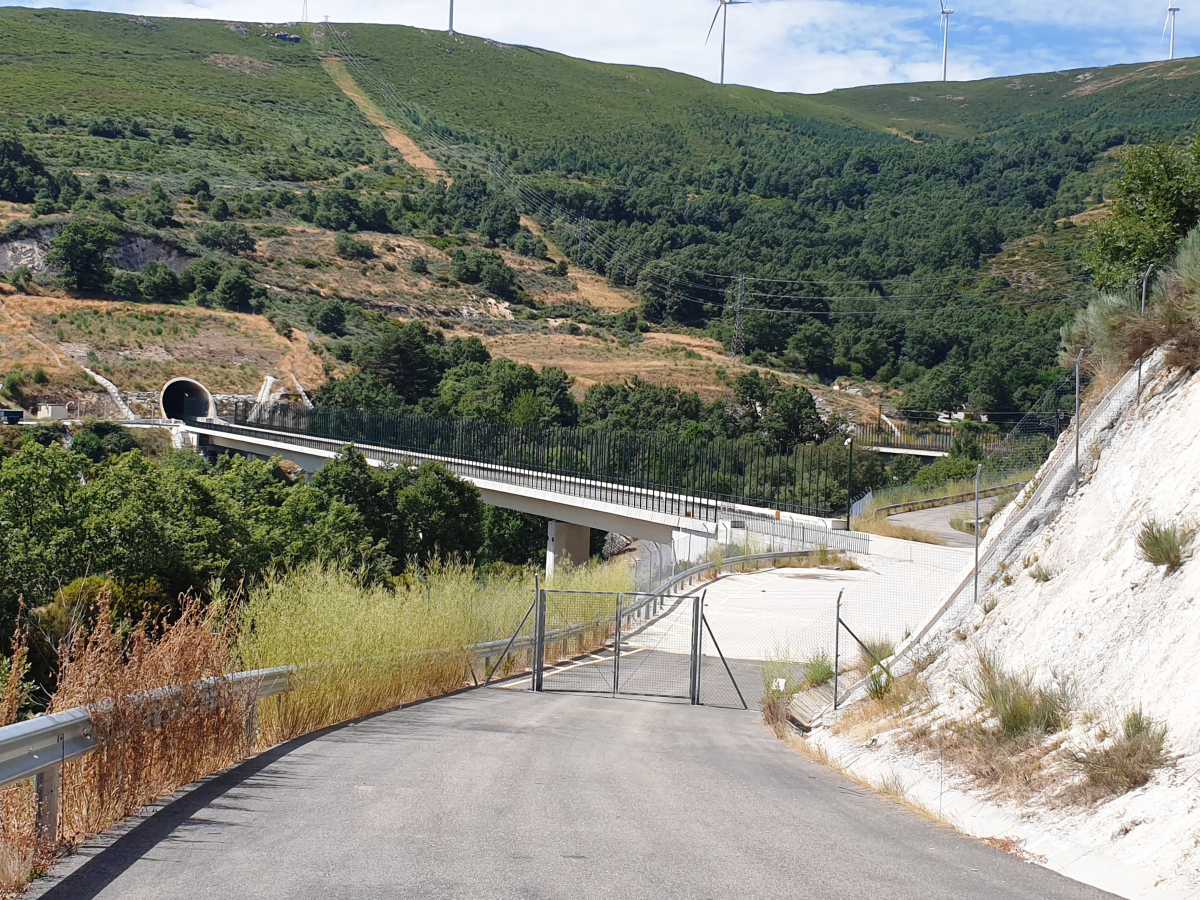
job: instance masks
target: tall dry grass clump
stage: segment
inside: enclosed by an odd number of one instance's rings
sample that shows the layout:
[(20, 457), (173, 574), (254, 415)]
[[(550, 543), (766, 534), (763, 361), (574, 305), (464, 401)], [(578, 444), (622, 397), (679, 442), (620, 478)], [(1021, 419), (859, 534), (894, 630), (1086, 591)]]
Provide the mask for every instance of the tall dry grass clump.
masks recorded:
[[(112, 621), (109, 598), (101, 596), (96, 622), (89, 633), (73, 635), (62, 649), (58, 688), (51, 701), (50, 712), (85, 706), (90, 713), (96, 750), (63, 766), (60, 807), (60, 835), (69, 842), (99, 832), (148, 803), (196, 779), (242, 759), (248, 751), (247, 726), (250, 703), (246, 694), (219, 679), (231, 670), (229, 638), (221, 623), (219, 607), (202, 608), (196, 600), (185, 600), (181, 618), (156, 630), (145, 621), (129, 630), (126, 624)], [(166, 688), (149, 697), (143, 693)], [(215, 683), (199, 684), (206, 679), (217, 679)]]
[[(466, 686), (484, 678), (483, 666), (468, 648), (481, 642), (508, 639), (516, 629), (533, 601), (533, 572), (526, 571), (483, 578), (468, 564), (436, 562), (392, 587), (362, 585), (349, 573), (318, 563), (271, 577), (252, 591), (241, 610), (238, 646), (242, 666), (251, 669), (290, 665), (298, 667), (291, 692), (275, 700), (263, 702), (260, 712), (260, 734), (266, 743), (276, 742), (337, 723)], [(555, 575), (554, 589), (596, 592), (629, 590), (630, 573), (621, 567), (582, 567)], [(578, 616), (591, 615), (590, 608), (579, 607)]]
[[(28, 881), (30, 874), (48, 866), (53, 857), (53, 843), (39, 837), (36, 826), (36, 796), (31, 782), (27, 781), (0, 789), (0, 892), (17, 890)], [(0, 727), (17, 722), (22, 708), (29, 697), (31, 685), (24, 680), (27, 670), (27, 644), (24, 630), (18, 625), (12, 644), (12, 654), (7, 660), (0, 655)]]
[(1148, 783), (1155, 771), (1170, 761), (1165, 749), (1168, 728), (1147, 715), (1139, 708), (1127, 712), (1120, 728), (1103, 744), (1076, 754), (1073, 761), (1085, 777), (1085, 781), (1075, 789), (1084, 799), (1091, 800), (1125, 793)]
[(1195, 525), (1183, 523), (1161, 523), (1152, 515), (1143, 524), (1136, 539), (1140, 558), (1157, 566), (1165, 566), (1169, 573), (1183, 564), (1184, 558), (1190, 549), (1196, 533)]

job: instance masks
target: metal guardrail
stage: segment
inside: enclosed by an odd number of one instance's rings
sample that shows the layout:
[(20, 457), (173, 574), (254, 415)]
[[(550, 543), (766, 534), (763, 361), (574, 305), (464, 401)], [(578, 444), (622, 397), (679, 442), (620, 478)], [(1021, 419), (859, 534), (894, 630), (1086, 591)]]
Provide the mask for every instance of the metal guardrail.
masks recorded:
[[(93, 733), (92, 711), (85, 707), (77, 707), (0, 727), (0, 788), (33, 777), (38, 795), (38, 827), (46, 834), (54, 835), (57, 821), (59, 784), (62, 764), (88, 754), (97, 747)], [(206, 679), (194, 685), (201, 694), (208, 693), (214, 704), (219, 703), (220, 691), (227, 688), (246, 689), (257, 700), (289, 691), (294, 666), (237, 673), (229, 676)], [(173, 686), (153, 690), (123, 698), (146, 706), (154, 728), (162, 723), (161, 707), (181, 695), (183, 687)], [(97, 713), (112, 707), (110, 701), (97, 708)]]

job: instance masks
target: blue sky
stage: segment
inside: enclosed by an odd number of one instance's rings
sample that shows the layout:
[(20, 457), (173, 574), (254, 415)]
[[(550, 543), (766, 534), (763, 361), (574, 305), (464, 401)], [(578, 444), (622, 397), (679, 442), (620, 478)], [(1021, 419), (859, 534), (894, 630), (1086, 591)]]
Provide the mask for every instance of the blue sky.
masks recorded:
[[(938, 0), (756, 0), (752, 4), (730, 8), (726, 81), (785, 91), (816, 92), (853, 85), (924, 80), (940, 77), (941, 47)], [(1113, 0), (1010, 0), (1003, 3), (954, 0), (950, 36), (950, 80), (957, 80), (1162, 59), (1168, 55), (1168, 42), (1161, 39), (1167, 4)], [(706, 46), (704, 40), (717, 0), (455, 0), (456, 30), (506, 42), (528, 44), (596, 60), (665, 67), (716, 81), (719, 74), (719, 28)], [(65, 4), (74, 8), (266, 22), (298, 20), (301, 0), (87, 0)], [(448, 0), (309, 0), (310, 20), (386, 22), (445, 29)], [(1200, 54), (1200, 1), (1181, 0), (1177, 36), (1177, 56)], [(29, 5), (63, 6), (61, 2)]]

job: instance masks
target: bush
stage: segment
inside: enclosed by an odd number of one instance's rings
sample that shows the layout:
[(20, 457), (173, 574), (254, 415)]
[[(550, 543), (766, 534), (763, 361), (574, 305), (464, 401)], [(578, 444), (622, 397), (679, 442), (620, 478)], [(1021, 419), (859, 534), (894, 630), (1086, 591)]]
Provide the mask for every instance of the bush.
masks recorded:
[(1138, 709), (1130, 711), (1125, 715), (1121, 731), (1105, 745), (1076, 754), (1074, 761), (1085, 775), (1089, 785), (1106, 794), (1122, 794), (1147, 784), (1155, 770), (1169, 762), (1164, 750), (1168, 727), (1157, 722)]
[(216, 304), (231, 311), (244, 311), (248, 309), (253, 295), (253, 284), (245, 274), (235, 269), (230, 269), (223, 274), (213, 292), (213, 299)]
[(429, 273), (428, 260), (422, 255), (418, 255), (413, 258), (410, 265), (412, 271), (415, 273), (424, 275)]
[(195, 237), (198, 243), (210, 249), (221, 250), (231, 254), (237, 254), (243, 252), (252, 252), (255, 248), (256, 242), (245, 225), (232, 222), (225, 222), (216, 224), (206, 224), (198, 226), (195, 230)]
[(1060, 685), (1053, 689), (1034, 686), (1028, 676), (1011, 673), (1004, 670), (998, 658), (991, 652), (981, 651), (974, 676), (969, 687), (972, 693), (998, 720), (1000, 731), (1005, 737), (1012, 739), (1039, 739), (1047, 734), (1058, 732), (1065, 727), (1070, 706), (1070, 699), (1066, 688)]
[(184, 190), (185, 194), (196, 197), (203, 195), (211, 196), (211, 187), (208, 181), (202, 177), (193, 177), (187, 184)]
[(7, 277), (8, 282), (20, 291), (25, 291), (28, 285), (32, 280), (32, 275), (30, 269), (26, 266), (19, 266), (10, 273)]
[(1162, 525), (1153, 516), (1143, 523), (1137, 539), (1140, 558), (1157, 566), (1166, 566), (1169, 571), (1182, 565), (1184, 556), (1189, 550), (1196, 532), (1196, 528), (1179, 524)]
[(825, 684), (831, 680), (834, 673), (832, 661), (828, 655), (822, 651), (804, 662), (804, 683), (806, 690)]
[(140, 282), (136, 274), (125, 271), (119, 271), (114, 274), (110, 282), (109, 289), (113, 296), (120, 300), (135, 301), (143, 299)]
[(215, 221), (222, 222), (230, 218), (231, 212), (228, 203), (222, 198), (216, 198), (209, 206), (209, 213)]
[(153, 260), (146, 263), (141, 270), (141, 291), (145, 298), (154, 302), (168, 302), (178, 297), (182, 293), (179, 278), (168, 266), (161, 262)]
[(355, 259), (362, 260), (375, 258), (376, 254), (370, 244), (364, 241), (356, 239), (344, 232), (340, 232), (335, 235), (335, 252), (340, 256), (347, 259)]

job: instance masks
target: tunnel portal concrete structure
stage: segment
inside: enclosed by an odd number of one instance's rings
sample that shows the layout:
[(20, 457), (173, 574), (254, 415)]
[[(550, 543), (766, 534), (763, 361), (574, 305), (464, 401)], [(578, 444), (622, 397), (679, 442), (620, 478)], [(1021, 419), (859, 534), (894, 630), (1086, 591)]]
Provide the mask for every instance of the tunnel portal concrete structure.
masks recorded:
[(160, 407), (163, 417), (167, 419), (182, 420), (187, 417), (204, 418), (215, 418), (217, 414), (215, 402), (211, 392), (199, 382), (189, 378), (175, 378), (166, 383), (160, 393)]

